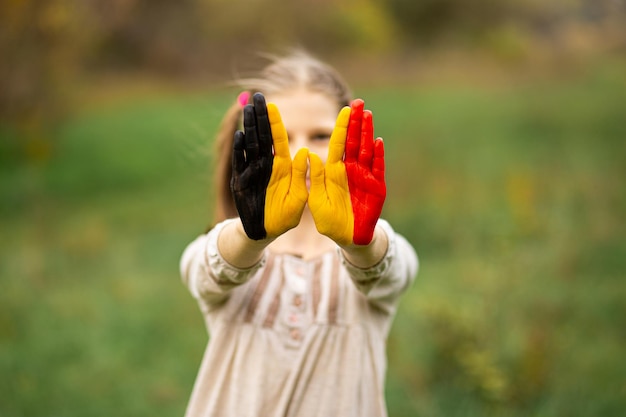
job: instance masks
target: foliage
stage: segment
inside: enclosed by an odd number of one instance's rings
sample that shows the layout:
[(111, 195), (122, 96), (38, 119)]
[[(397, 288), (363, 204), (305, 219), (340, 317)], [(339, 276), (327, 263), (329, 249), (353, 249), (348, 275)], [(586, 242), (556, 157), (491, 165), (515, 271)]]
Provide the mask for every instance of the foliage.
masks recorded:
[[(522, 38), (529, 39), (537, 35), (536, 45), (554, 44), (554, 51), (566, 49), (561, 42), (555, 42), (568, 25), (591, 22), (601, 35), (592, 42), (595, 47), (605, 48), (606, 44), (624, 46), (623, 31), (610, 29), (623, 27), (626, 11), (618, 2), (587, 0), (576, 2), (546, 2), (534, 0), (477, 0), (470, 3), (462, 0), (389, 0), (378, 2), (372, 0), (322, 1), (300, 0), (289, 2), (274, 0), (245, 1), (195, 0), (91, 0), (80, 2), (69, 0), (16, 0), (0, 2), (0, 48), (3, 58), (0, 68), (0, 121), (36, 130), (42, 135), (48, 125), (63, 117), (63, 111), (73, 103), (67, 92), (85, 76), (112, 72), (145, 71), (183, 78), (231, 76), (232, 64), (259, 51), (270, 51), (299, 45), (330, 55), (343, 55), (358, 52), (377, 54), (410, 50), (416, 45), (423, 47), (453, 40), (464, 45), (481, 45), (484, 38), (493, 39), (512, 25)], [(510, 37), (511, 31), (503, 32)]]
[[(385, 136), (388, 165), (389, 198), (383, 215), (415, 245), (422, 263), (418, 279), (402, 300), (388, 343), (389, 364), (387, 394), (391, 416), (614, 416), (626, 407), (623, 350), (626, 334), (623, 272), (626, 267), (624, 168), (626, 157), (623, 109), (626, 104), (625, 63), (615, 62), (590, 67), (578, 76), (510, 83), (500, 87), (406, 85), (401, 89), (356, 88), (376, 116), (376, 133)], [(179, 280), (178, 261), (184, 246), (204, 229), (211, 216), (208, 142), (234, 93), (166, 96), (83, 110), (61, 125), (58, 143), (45, 163), (0, 165), (0, 184), (0, 410), (2, 416), (182, 415), (207, 338), (198, 308)], [(0, 132), (2, 142), (19, 133), (5, 129)]]

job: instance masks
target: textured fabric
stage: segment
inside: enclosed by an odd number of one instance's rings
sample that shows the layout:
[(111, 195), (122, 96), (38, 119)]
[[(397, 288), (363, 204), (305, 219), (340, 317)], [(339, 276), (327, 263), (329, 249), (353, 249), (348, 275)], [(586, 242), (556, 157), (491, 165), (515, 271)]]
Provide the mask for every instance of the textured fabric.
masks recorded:
[(417, 258), (412, 246), (383, 220), (378, 220), (388, 236), (389, 248), (380, 264), (367, 269), (356, 268), (343, 258), (339, 248), (307, 261), (292, 255), (274, 254), (267, 251), (261, 261), (249, 269), (234, 268), (222, 259), (217, 248), (217, 236), (228, 220), (194, 241), (187, 247), (181, 260), (181, 273), (183, 280), (200, 305), (210, 336), (185, 416), (238, 417), (254, 416), (275, 417), (318, 417), (338, 416), (378, 417), (387, 415), (384, 397), (384, 381), (386, 369), (385, 344), (399, 296), (411, 283), (417, 272)]

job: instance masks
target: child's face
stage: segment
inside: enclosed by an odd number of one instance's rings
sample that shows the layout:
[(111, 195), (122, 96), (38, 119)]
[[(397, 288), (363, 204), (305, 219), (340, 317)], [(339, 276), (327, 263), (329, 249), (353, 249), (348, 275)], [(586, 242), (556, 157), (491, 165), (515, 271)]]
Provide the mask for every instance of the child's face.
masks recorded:
[(288, 135), (292, 158), (300, 148), (307, 147), (310, 151), (319, 155), (323, 162), (326, 161), (330, 136), (333, 130), (339, 109), (335, 101), (324, 94), (303, 89), (272, 95), (266, 97), (267, 101), (275, 103), (279, 110)]

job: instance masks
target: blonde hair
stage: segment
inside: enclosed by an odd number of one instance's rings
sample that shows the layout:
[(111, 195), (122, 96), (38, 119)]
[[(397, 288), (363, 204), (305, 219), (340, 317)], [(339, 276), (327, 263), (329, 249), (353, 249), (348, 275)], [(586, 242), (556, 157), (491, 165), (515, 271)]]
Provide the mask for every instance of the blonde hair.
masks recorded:
[[(251, 95), (259, 91), (267, 96), (299, 88), (322, 93), (326, 95), (337, 103), (337, 111), (344, 106), (349, 105), (351, 98), (351, 93), (348, 86), (334, 69), (303, 51), (295, 51), (281, 57), (270, 57), (270, 63), (261, 71), (257, 77), (240, 80), (237, 84), (245, 91)], [(214, 215), (214, 224), (224, 220), (238, 215), (232, 197), (230, 189), (230, 180), (232, 172), (231, 160), (234, 132), (241, 127), (242, 109), (241, 105), (236, 99), (224, 116), (217, 134), (215, 144), (215, 152), (216, 158), (214, 182), (216, 197), (216, 205)]]

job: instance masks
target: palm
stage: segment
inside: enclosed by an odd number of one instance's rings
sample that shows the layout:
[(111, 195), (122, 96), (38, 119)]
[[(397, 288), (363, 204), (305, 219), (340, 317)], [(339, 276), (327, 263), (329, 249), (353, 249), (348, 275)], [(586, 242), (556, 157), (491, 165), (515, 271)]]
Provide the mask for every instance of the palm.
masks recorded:
[(263, 95), (258, 93), (253, 96), (254, 105), (244, 106), (244, 131), (237, 131), (234, 138), (231, 186), (232, 194), (246, 234), (252, 239), (258, 240), (268, 237), (276, 237), (295, 226), (299, 223), (308, 195), (306, 188), (306, 163), (307, 153), (306, 149), (300, 150), (292, 162), (289, 149), (287, 135), (278, 110), (272, 103), (266, 104)]
[(317, 228), (319, 232), (329, 237), (338, 243), (347, 245), (352, 243), (354, 219), (350, 198), (345, 164), (342, 160), (345, 148), (345, 141), (350, 112), (350, 108), (343, 108), (339, 115), (330, 140), (327, 163), (324, 165), (318, 155), (310, 153), (311, 171), (311, 187), (309, 199), (309, 205)]

